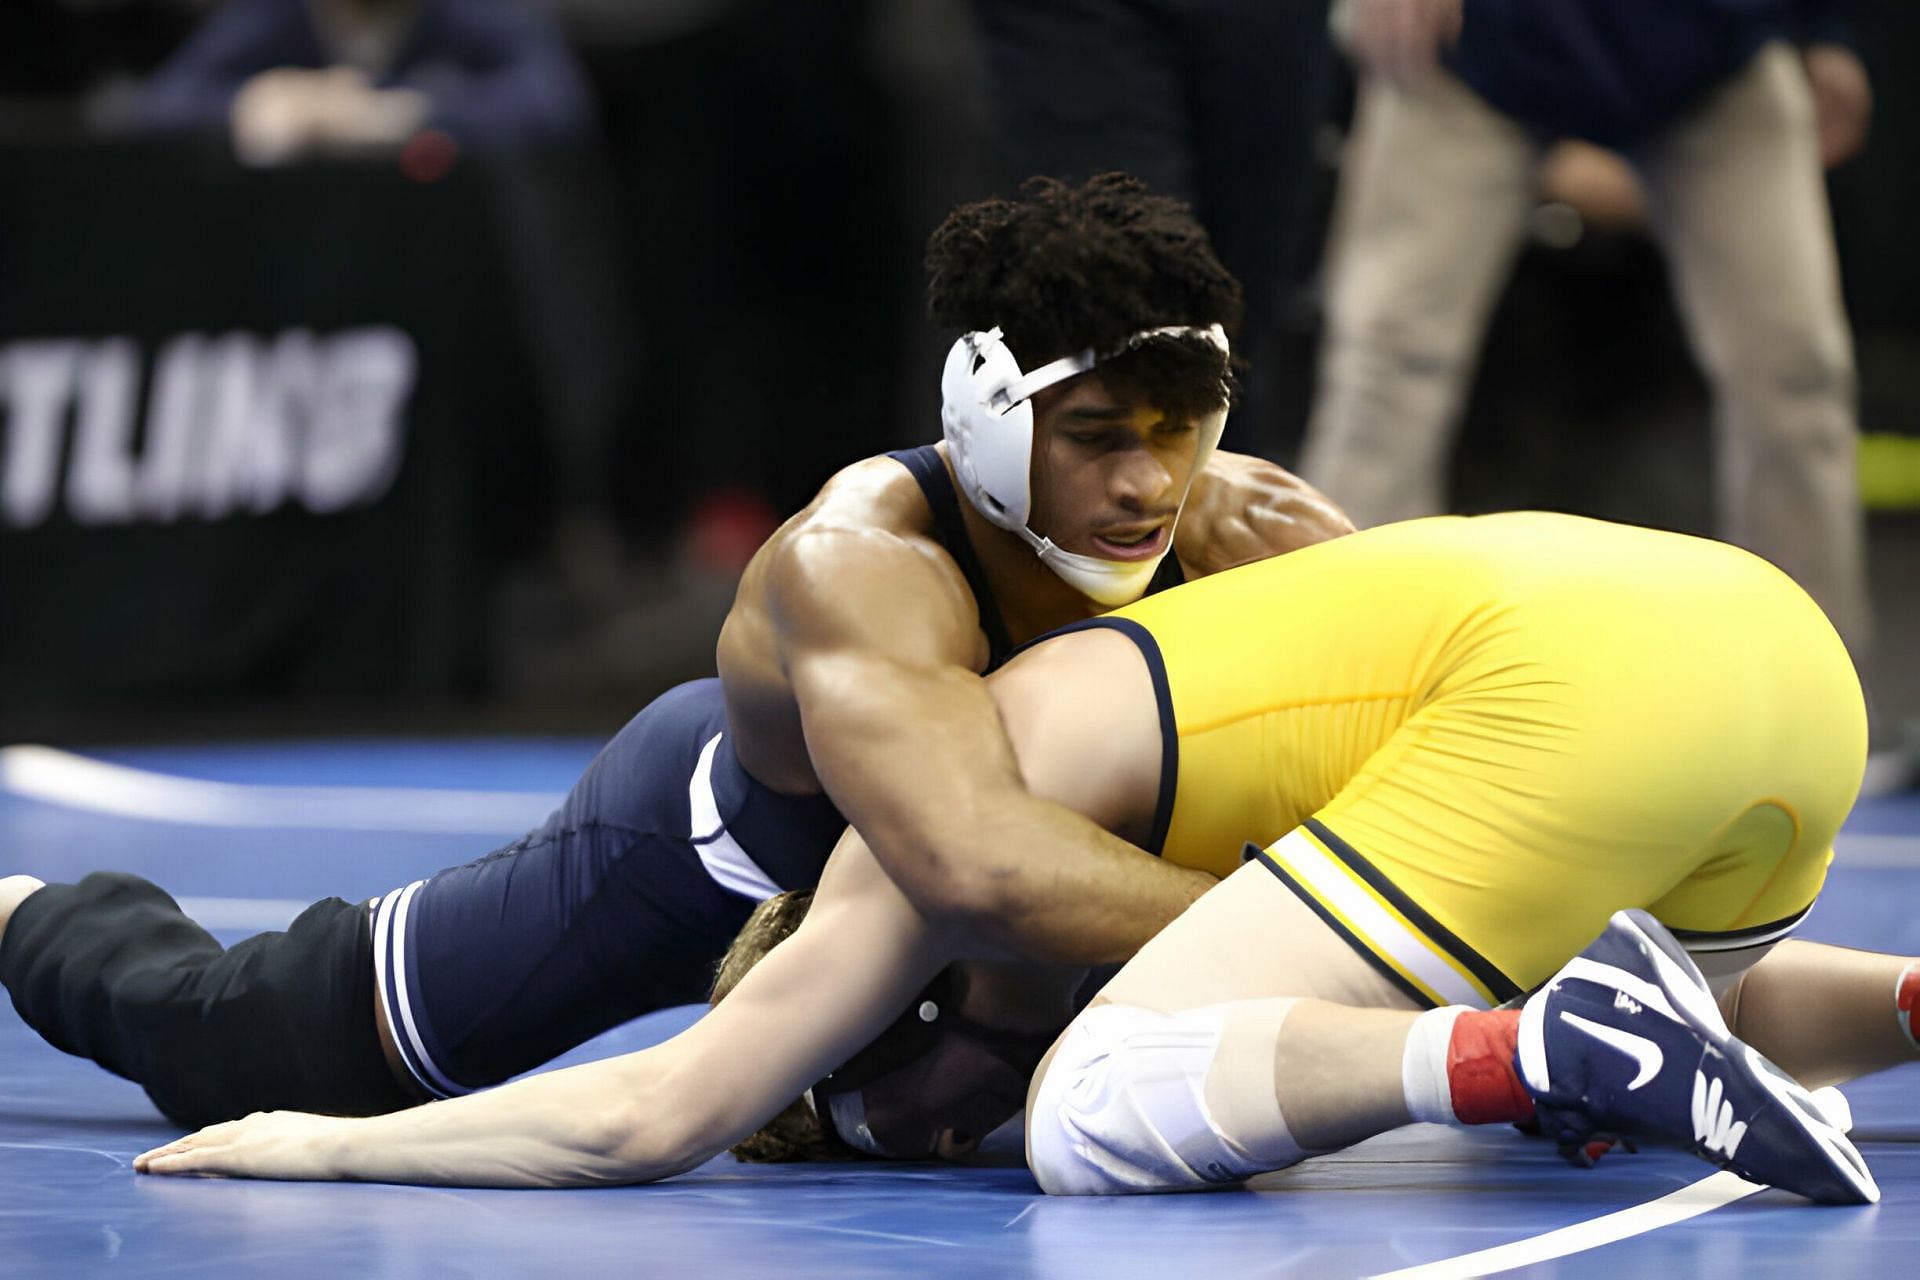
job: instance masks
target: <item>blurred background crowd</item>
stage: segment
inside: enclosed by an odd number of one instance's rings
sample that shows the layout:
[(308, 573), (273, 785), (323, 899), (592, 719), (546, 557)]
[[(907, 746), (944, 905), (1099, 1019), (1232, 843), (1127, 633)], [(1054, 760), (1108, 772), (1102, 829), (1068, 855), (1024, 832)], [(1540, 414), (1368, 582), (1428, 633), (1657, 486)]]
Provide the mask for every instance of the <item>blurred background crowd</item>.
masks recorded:
[(609, 731), (666, 684), (704, 672), (735, 575), (762, 537), (844, 462), (935, 437), (941, 335), (922, 319), (920, 246), (947, 209), (1043, 173), (1073, 178), (1119, 168), (1192, 201), (1248, 297), (1237, 348), (1253, 367), (1225, 444), (1297, 467), (1367, 523), (1437, 512), (1541, 506), (1730, 537), (1782, 563), (1828, 608), (1869, 678), (1878, 746), (1895, 745), (1920, 706), (1920, 144), (1920, 11), (1895, 0), (241, 0), (9, 0), (0, 7), (0, 662), (0, 741), (491, 726)]

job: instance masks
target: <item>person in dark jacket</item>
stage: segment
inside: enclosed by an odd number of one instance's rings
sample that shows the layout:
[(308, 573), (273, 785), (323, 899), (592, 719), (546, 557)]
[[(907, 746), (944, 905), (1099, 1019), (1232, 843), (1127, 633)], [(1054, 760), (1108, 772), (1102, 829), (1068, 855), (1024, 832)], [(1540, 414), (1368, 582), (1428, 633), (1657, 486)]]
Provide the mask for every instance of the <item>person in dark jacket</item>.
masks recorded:
[(558, 33), (513, 0), (235, 0), (212, 16), (147, 85), (141, 124), (161, 133), (230, 131), (241, 158), (261, 164), (289, 160), (319, 150), (401, 144), (424, 129), (438, 129), (463, 146), (494, 147), (563, 141), (584, 134), (591, 121), (586, 83)]

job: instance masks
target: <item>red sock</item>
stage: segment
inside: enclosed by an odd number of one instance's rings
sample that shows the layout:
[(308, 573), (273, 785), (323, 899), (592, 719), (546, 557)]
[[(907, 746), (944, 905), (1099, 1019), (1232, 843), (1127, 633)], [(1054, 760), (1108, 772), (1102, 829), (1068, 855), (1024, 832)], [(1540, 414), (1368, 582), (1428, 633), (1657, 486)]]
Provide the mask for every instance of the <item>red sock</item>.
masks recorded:
[(1464, 1012), (1454, 1022), (1448, 1046), (1447, 1073), (1453, 1111), (1461, 1124), (1511, 1123), (1532, 1119), (1535, 1104), (1520, 1082), (1514, 1063), (1520, 1014), (1518, 1009)]
[(1896, 1010), (1902, 1027), (1911, 1042), (1920, 1049), (1920, 961), (1914, 961), (1905, 967), (1896, 982)]

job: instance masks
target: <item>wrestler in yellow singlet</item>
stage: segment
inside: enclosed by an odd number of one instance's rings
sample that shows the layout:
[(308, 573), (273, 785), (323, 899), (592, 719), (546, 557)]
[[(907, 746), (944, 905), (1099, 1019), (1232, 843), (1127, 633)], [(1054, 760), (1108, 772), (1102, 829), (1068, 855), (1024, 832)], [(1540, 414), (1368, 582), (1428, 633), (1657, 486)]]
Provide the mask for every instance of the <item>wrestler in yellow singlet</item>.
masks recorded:
[(1851, 662), (1825, 616), (1786, 575), (1745, 551), (1706, 540), (1548, 513), (1422, 520), (1378, 528), (1191, 584), (1095, 622), (1130, 631), (1166, 684), (1161, 717), (1173, 727), (1157, 826), (1164, 857), (1226, 875), (1250, 840), (1267, 866), (1401, 989), (1422, 1003), (1495, 1004), (1544, 980), (1621, 906), (1646, 906), (1697, 952), (1748, 950), (1790, 932), (1820, 891), (1835, 834), (1857, 793), (1865, 752), (1864, 704)]

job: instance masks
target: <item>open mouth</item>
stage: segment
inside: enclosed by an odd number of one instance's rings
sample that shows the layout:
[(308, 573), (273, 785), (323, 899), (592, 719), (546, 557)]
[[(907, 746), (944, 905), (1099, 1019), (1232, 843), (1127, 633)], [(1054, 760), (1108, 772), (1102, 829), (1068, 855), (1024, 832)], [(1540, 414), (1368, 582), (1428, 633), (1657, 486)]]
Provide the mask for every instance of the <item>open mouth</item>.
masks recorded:
[(1093, 536), (1092, 541), (1101, 556), (1108, 559), (1126, 561), (1147, 559), (1160, 554), (1165, 546), (1169, 525), (1157, 524), (1144, 529), (1132, 530), (1121, 529)]

